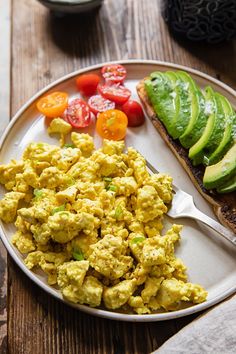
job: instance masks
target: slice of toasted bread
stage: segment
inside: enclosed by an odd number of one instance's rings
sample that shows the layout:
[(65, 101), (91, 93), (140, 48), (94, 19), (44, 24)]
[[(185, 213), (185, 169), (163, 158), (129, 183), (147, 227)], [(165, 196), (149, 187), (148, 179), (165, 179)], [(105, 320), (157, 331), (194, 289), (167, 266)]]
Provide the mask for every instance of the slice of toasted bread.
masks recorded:
[(182, 165), (188, 174), (195, 186), (204, 198), (211, 204), (216, 215), (222, 224), (232, 229), (236, 234), (236, 192), (229, 193), (225, 194), (219, 194), (213, 191), (206, 190), (203, 185), (202, 179), (203, 181), (204, 167), (202, 166), (193, 166), (188, 156), (188, 151), (182, 147), (178, 140), (172, 139), (168, 134), (164, 126), (157, 116), (148, 98), (147, 94), (145, 90), (144, 79), (138, 84), (137, 89), (138, 94), (148, 116), (157, 130), (168, 146)]

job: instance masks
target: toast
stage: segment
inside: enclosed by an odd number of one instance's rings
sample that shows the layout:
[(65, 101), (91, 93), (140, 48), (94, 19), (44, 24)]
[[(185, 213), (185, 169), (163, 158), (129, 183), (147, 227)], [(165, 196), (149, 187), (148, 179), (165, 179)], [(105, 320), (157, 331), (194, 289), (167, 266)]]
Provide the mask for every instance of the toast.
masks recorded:
[(231, 229), (236, 233), (236, 191), (230, 193), (224, 194), (220, 194), (212, 190), (207, 190), (203, 185), (204, 166), (193, 166), (188, 156), (188, 150), (182, 147), (178, 140), (175, 140), (168, 134), (166, 129), (162, 123), (158, 118), (150, 102), (145, 89), (144, 78), (137, 86), (137, 92), (147, 114), (147, 115), (165, 142), (175, 155), (187, 173), (197, 189), (206, 200), (212, 205), (214, 212), (222, 224)]

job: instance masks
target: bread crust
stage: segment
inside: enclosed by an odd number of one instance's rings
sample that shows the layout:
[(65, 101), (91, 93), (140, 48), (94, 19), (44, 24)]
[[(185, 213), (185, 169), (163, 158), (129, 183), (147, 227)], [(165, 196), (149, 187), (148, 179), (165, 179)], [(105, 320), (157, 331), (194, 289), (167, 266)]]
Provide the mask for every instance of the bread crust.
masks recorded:
[(213, 191), (206, 190), (203, 185), (204, 166), (193, 166), (188, 156), (188, 151), (182, 147), (178, 140), (175, 140), (170, 137), (161, 121), (158, 118), (149, 100), (146, 92), (144, 83), (145, 79), (142, 79), (137, 86), (137, 92), (142, 103), (149, 118), (165, 142), (172, 151), (187, 173), (197, 189), (206, 200), (212, 205), (214, 212), (222, 224), (231, 229), (236, 233), (236, 192), (229, 193), (225, 194), (219, 194)]

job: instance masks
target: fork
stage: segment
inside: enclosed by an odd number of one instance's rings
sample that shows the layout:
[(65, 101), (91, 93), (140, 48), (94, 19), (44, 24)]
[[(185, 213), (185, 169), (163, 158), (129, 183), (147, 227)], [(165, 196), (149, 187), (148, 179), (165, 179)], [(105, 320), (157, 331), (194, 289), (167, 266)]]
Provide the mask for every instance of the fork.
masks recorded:
[[(194, 203), (193, 198), (191, 195), (185, 192), (174, 185), (173, 184), (173, 189), (174, 193), (172, 203), (167, 213), (167, 215), (173, 218), (180, 218), (184, 217), (194, 219), (199, 221), (205, 224), (222, 236), (227, 240), (236, 246), (236, 234), (222, 225), (218, 222), (211, 218), (206, 215), (197, 208)], [(146, 159), (146, 164), (150, 171), (154, 173), (159, 173)]]

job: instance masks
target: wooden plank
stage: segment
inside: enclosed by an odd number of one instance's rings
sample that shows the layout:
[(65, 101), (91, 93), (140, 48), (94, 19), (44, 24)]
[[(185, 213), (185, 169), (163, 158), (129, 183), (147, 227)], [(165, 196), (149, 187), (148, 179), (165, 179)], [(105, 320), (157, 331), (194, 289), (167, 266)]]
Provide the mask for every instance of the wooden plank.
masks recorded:
[(2, 34), (0, 37), (0, 46), (1, 50), (0, 61), (0, 80), (1, 84), (0, 99), (0, 113), (1, 117), (0, 130), (0, 136), (5, 128), (9, 121), (10, 113), (10, 106), (9, 102), (10, 92), (10, 0), (0, 1), (0, 33)]
[(3, 354), (7, 353), (7, 256), (6, 251), (0, 239), (0, 353)]
[[(0, 46), (1, 50), (0, 61), (0, 80), (1, 84), (0, 97), (0, 115), (1, 119), (0, 128), (0, 138), (2, 133), (9, 121), (10, 115), (10, 104), (9, 100), (10, 94), (10, 0), (0, 1), (0, 33), (2, 34), (0, 37)], [(0, 353), (3, 354), (7, 353), (7, 255), (5, 249), (0, 239)]]
[[(34, 0), (13, 0), (12, 17), (12, 85), (11, 90), (12, 102), (11, 109), (13, 113), (31, 96), (40, 89), (61, 76), (79, 68), (92, 64), (115, 59), (140, 58), (164, 60), (186, 65), (202, 70), (234, 86), (236, 82), (235, 66), (233, 62), (235, 55), (235, 43), (223, 44), (223, 52), (207, 46), (203, 47), (181, 43), (171, 37), (160, 15), (159, 2), (155, 0), (105, 0), (101, 9), (97, 13), (72, 17), (56, 18), (50, 15), (48, 11)], [(63, 305), (47, 295), (27, 278), (11, 260), (9, 260), (9, 271), (8, 286), (9, 296), (8, 345), (10, 354), (32, 353), (36, 354), (49, 353), (55, 354), (66, 353), (130, 353), (149, 353), (157, 348), (168, 338), (193, 319), (196, 315), (173, 321), (157, 323), (120, 323), (90, 316)], [(225, 53), (230, 54), (225, 65)], [(227, 65), (231, 67), (230, 72)]]

